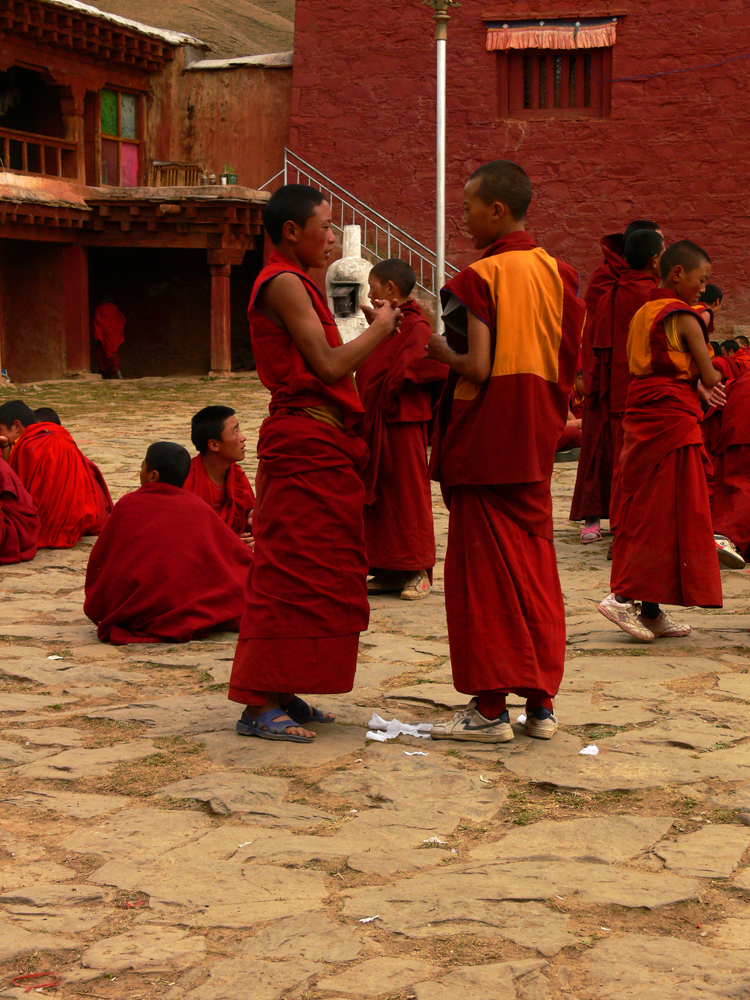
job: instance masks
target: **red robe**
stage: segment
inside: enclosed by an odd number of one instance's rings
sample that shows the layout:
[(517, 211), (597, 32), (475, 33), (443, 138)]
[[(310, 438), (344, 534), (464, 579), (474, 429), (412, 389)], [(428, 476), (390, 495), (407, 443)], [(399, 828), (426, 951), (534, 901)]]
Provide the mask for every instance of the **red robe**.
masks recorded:
[(16, 442), (10, 453), (10, 464), (32, 497), (40, 513), (41, 523), (38, 544), (39, 548), (70, 548), (86, 534), (99, 534), (112, 507), (111, 497), (99, 469), (81, 453), (68, 431), (56, 424), (44, 422), (30, 425)]
[(117, 645), (133, 643), (183, 642), (199, 638), (218, 628), (237, 631), (244, 604), (243, 593), (252, 562), (251, 550), (198, 498), (176, 486), (151, 482), (119, 500), (92, 550), (86, 574), (84, 612), (97, 626), (98, 639)]
[(361, 477), (368, 451), (360, 435), (363, 410), (351, 375), (328, 386), (316, 376), (294, 343), (290, 334), (254, 307), (258, 294), (269, 280), (288, 271), (301, 279), (332, 347), (342, 343), (334, 319), (320, 290), (290, 259), (275, 249), (254, 284), (248, 315), (253, 352), (261, 382), (271, 391), (270, 414), (261, 427), (258, 444), (257, 498), (253, 523), (255, 541), (254, 564), (246, 592), (246, 602), (230, 681), (229, 700), (247, 704), (264, 704), (270, 692), (338, 693), (353, 689), (359, 634), (368, 626), (369, 612), (366, 589), (367, 563), (363, 524), (364, 487)]
[(582, 444), (570, 514), (570, 520), (598, 517), (608, 517), (613, 469), (613, 443), (610, 423), (609, 374), (606, 369), (609, 358), (604, 352), (611, 351), (611, 344), (596, 340), (596, 312), (603, 297), (616, 286), (619, 276), (628, 268), (623, 256), (624, 245), (623, 234), (613, 234), (602, 239), (601, 244), (604, 259), (592, 274), (585, 296), (587, 314), (581, 349), (584, 384), (586, 395), (583, 406)]
[(635, 376), (630, 385), (623, 424), (624, 442), (621, 457), (623, 503), (613, 550), (611, 590), (619, 596), (655, 603), (686, 606), (721, 607), (722, 601), (721, 583), (713, 538), (706, 471), (710, 466), (700, 427), (701, 411), (696, 390), (697, 368), (689, 352), (671, 341), (664, 324), (678, 313), (693, 311), (667, 289), (658, 288), (632, 320), (628, 344), (631, 373)]
[(37, 550), (40, 520), (39, 515), (32, 498), (8, 463), (0, 456), (0, 564), (10, 564), (33, 559)]
[(746, 557), (750, 559), (750, 370), (746, 370), (742, 375), (731, 383), (727, 391), (727, 401), (721, 413), (721, 428), (713, 444), (713, 471), (714, 479), (712, 505), (713, 532), (728, 537)]
[(466, 695), (486, 691), (540, 691), (554, 697), (562, 679), (565, 650), (565, 615), (554, 550), (550, 484), (556, 447), (566, 422), (569, 396), (576, 372), (585, 307), (576, 296), (579, 278), (573, 269), (549, 256), (523, 231), (499, 240), (476, 262), (450, 281), (441, 292), (448, 338), (456, 350), (465, 350), (463, 309), (471, 312), (490, 328), (493, 344), (493, 368), (489, 379), (481, 387), (451, 372), (440, 405), (433, 446), (432, 474), (440, 483), (450, 511), (448, 546), (445, 568), (446, 608), (454, 685)]
[(432, 333), (417, 303), (410, 300), (401, 306), (402, 317), (398, 334), (381, 343), (360, 366), (355, 377), (365, 411), (365, 439), (371, 453), (364, 475), (367, 492), (364, 519), (368, 559), (371, 569), (402, 571), (431, 570), (435, 562), (435, 545), (431, 495), (427, 465), (428, 427), (433, 419), (433, 409), (447, 376), (448, 367), (425, 357), (425, 347)]
[(251, 486), (242, 468), (236, 463), (230, 466), (227, 472), (223, 502), (216, 506), (215, 497), (220, 491), (208, 477), (200, 455), (196, 455), (191, 462), (191, 468), (183, 488), (198, 496), (212, 507), (224, 523), (228, 525), (233, 532), (238, 535), (247, 532), (252, 510), (255, 504), (255, 497)]
[(96, 347), (97, 361), (103, 374), (119, 371), (120, 367), (118, 349), (124, 340), (125, 317), (113, 303), (103, 303), (97, 307), (94, 314), (91, 332), (97, 342)]

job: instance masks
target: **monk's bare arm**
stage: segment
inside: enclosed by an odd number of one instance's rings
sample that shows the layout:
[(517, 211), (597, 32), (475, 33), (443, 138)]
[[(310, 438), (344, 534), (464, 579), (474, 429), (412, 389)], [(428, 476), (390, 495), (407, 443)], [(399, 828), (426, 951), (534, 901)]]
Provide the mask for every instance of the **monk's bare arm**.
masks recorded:
[(682, 336), (689, 350), (695, 361), (699, 371), (701, 383), (708, 389), (717, 385), (721, 379), (721, 375), (714, 367), (707, 347), (705, 343), (703, 332), (697, 318), (687, 313), (677, 314), (675, 326), (676, 333)]
[(323, 327), (308, 294), (299, 278), (289, 272), (279, 275), (270, 281), (258, 305), (263, 312), (288, 330), (296, 345), (317, 376), (328, 385), (333, 384), (352, 372), (366, 359), (375, 347), (396, 330), (400, 313), (386, 302), (372, 312), (372, 321), (369, 327), (349, 343), (332, 347), (328, 344)]
[(451, 349), (444, 337), (434, 334), (426, 346), (427, 357), (447, 364), (458, 374), (477, 384), (483, 384), (490, 376), (492, 368), (491, 345), (491, 336), (489, 327), (472, 313), (467, 311), (467, 351), (464, 355)]

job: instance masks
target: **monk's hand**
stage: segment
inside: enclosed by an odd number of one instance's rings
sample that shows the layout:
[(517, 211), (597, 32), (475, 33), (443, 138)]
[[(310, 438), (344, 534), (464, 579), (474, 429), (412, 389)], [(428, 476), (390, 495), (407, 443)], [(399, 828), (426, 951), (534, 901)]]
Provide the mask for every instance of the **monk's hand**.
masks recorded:
[(251, 531), (247, 531), (239, 535), (239, 538), (244, 542), (250, 547), (251, 551), (254, 551), (255, 541)]
[(364, 314), (370, 327), (377, 327), (380, 332), (392, 335), (398, 331), (401, 317), (401, 312), (395, 302), (375, 299), (370, 307), (362, 303), (360, 307)]
[(710, 407), (714, 407), (722, 410), (726, 402), (726, 393), (722, 384), (720, 383), (708, 390), (700, 381), (698, 384), (698, 392), (701, 399)]
[(433, 334), (425, 347), (425, 353), (430, 359), (441, 362), (445, 364), (450, 364), (451, 357), (454, 353), (448, 344), (444, 336), (437, 334)]

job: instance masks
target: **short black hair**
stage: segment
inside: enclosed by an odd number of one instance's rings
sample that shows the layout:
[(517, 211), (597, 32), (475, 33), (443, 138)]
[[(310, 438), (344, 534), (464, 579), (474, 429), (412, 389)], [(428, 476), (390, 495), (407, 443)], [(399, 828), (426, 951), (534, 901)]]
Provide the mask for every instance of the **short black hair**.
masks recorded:
[(177, 443), (164, 441), (160, 441), (151, 444), (147, 450), (145, 458), (145, 462), (148, 469), (158, 472), (159, 482), (177, 487), (182, 488), (190, 470), (191, 460), (187, 449)]
[(229, 417), (235, 414), (235, 410), (230, 407), (221, 405), (213, 405), (204, 408), (193, 416), (191, 423), (191, 440), (198, 453), (205, 454), (208, 450), (208, 441), (213, 440), (220, 440), (225, 422)]
[(54, 423), (61, 426), (61, 419), (55, 410), (49, 407), (39, 407), (34, 412), (37, 422), (43, 422)]
[(673, 268), (680, 265), (687, 271), (693, 270), (703, 263), (711, 263), (708, 254), (700, 247), (688, 239), (671, 244), (664, 252), (660, 261), (660, 271), (662, 280), (666, 280)]
[(712, 304), (718, 300), (723, 300), (723, 294), (721, 290), (717, 285), (708, 283), (705, 287), (704, 291), (700, 294), (699, 301), (706, 303)]
[(660, 225), (656, 222), (650, 220), (638, 219), (628, 224), (624, 232), (623, 237), (624, 242), (626, 242), (630, 235), (637, 230), (650, 230), (654, 231), (660, 229)]
[(726, 349), (730, 350), (735, 353), (740, 349), (740, 344), (735, 340), (730, 338), (726, 338), (720, 345), (722, 351)]
[(713, 350), (715, 356), (719, 356), (721, 352), (720, 347), (721, 349), (721, 343), (718, 341), (708, 341)]
[(480, 184), (477, 193), (481, 200), (488, 205), (497, 200), (507, 204), (513, 218), (518, 221), (524, 218), (532, 198), (532, 190), (531, 183), (526, 173), (520, 166), (509, 160), (495, 160), (481, 166), (470, 175), (469, 180), (480, 179)]
[(263, 214), (264, 226), (273, 245), (279, 245), (282, 240), (283, 225), (289, 220), (303, 228), (307, 221), (315, 213), (315, 208), (326, 200), (325, 195), (319, 190), (309, 185), (289, 184), (283, 186), (273, 193), (267, 204)]
[(654, 256), (660, 254), (664, 247), (664, 240), (660, 233), (651, 229), (640, 229), (632, 232), (625, 241), (624, 256), (630, 268), (638, 271), (643, 270)]
[(739, 343), (741, 343), (741, 346), (746, 347), (750, 346), (750, 341), (746, 336), (742, 335), (736, 335), (735, 339)]
[(9, 429), (17, 419), (25, 428), (30, 425), (38, 422), (34, 412), (26, 403), (21, 400), (13, 400), (0, 405), (0, 423)]
[(405, 261), (399, 258), (391, 258), (377, 262), (369, 273), (383, 284), (390, 280), (404, 296), (409, 296), (416, 283), (416, 275), (412, 267)]

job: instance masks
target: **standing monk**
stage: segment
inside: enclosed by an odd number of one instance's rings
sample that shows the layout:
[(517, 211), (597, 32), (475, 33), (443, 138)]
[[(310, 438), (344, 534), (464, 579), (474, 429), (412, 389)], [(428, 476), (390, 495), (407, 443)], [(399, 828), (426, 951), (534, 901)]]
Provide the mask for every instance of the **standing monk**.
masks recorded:
[(356, 380), (365, 410), (366, 440), (371, 453), (364, 477), (367, 490), (364, 518), (367, 553), (373, 579), (368, 582), (368, 593), (399, 592), (403, 600), (419, 600), (429, 595), (436, 555), (430, 483), (427, 466), (428, 428), (433, 420), (433, 408), (447, 376), (446, 367), (425, 357), (425, 346), (433, 334), (417, 303), (408, 298), (417, 282), (415, 272), (405, 261), (395, 258), (378, 262), (369, 273), (370, 301), (395, 301), (402, 313), (399, 336), (382, 342), (356, 371)]
[(0, 449), (33, 499), (41, 518), (38, 548), (70, 548), (84, 536), (98, 534), (112, 509), (112, 502), (108, 489), (99, 469), (81, 453), (68, 431), (54, 422), (38, 422), (33, 411), (21, 400), (7, 402), (0, 407)]
[(235, 534), (252, 547), (253, 541), (250, 525), (250, 518), (255, 502), (254, 493), (244, 472), (238, 463), (245, 458), (245, 438), (234, 410), (226, 406), (208, 406), (193, 416), (191, 423), (191, 440), (199, 454), (193, 458), (184, 487), (208, 503)]
[(364, 487), (361, 477), (368, 453), (360, 433), (363, 411), (351, 372), (396, 329), (400, 313), (387, 302), (365, 310), (371, 325), (355, 339), (343, 345), (325, 297), (307, 274), (309, 269), (326, 267), (334, 242), (329, 205), (321, 191), (302, 185), (287, 185), (274, 192), (264, 212), (264, 226), (275, 248), (253, 286), (248, 314), (253, 352), (261, 381), (271, 391), (270, 414), (261, 427), (258, 444), (257, 504), (254, 513), (255, 554), (230, 682), (229, 699), (247, 705), (236, 727), (241, 735), (308, 743), (316, 734), (303, 728), (305, 723), (334, 719), (295, 696), (295, 692), (336, 693), (352, 690), (360, 632), (367, 627), (369, 614), (366, 590), (367, 562), (363, 526)]
[(0, 564), (10, 564), (33, 559), (37, 550), (40, 520), (38, 512), (32, 498), (8, 463), (0, 456)]
[(105, 298), (95, 311), (92, 323), (92, 334), (96, 342), (96, 359), (103, 379), (122, 379), (118, 349), (124, 341), (124, 330), (127, 319), (110, 299)]
[(558, 728), (552, 702), (563, 676), (565, 648), (565, 615), (555, 556), (550, 485), (556, 447), (565, 423), (578, 360), (585, 305), (577, 296), (578, 275), (571, 267), (547, 255), (525, 231), (524, 217), (532, 195), (530, 180), (518, 165), (501, 159), (478, 168), (464, 188), (464, 220), (481, 258), (449, 282), (441, 292), (448, 339), (433, 335), (427, 353), (452, 368), (441, 402), (433, 447), (432, 476), (440, 482), (450, 513), (445, 575), (446, 608), (454, 685), (472, 698), (464, 714), (432, 727), (432, 738), (504, 742), (514, 739), (505, 698), (511, 691), (527, 697), (525, 729), (530, 736), (549, 740)]
[(610, 423), (608, 361), (607, 351), (612, 347), (606, 340), (595, 341), (595, 328), (594, 321), (598, 305), (603, 295), (614, 286), (627, 265), (624, 255), (625, 242), (634, 231), (646, 229), (660, 231), (657, 222), (639, 219), (630, 223), (623, 234), (616, 233), (601, 239), (604, 261), (594, 270), (584, 297), (587, 309), (587, 316), (581, 349), (585, 397), (583, 416), (581, 452), (569, 519), (576, 521), (585, 520), (580, 539), (584, 544), (601, 540), (600, 519), (609, 516), (610, 493), (613, 471), (613, 443)]

